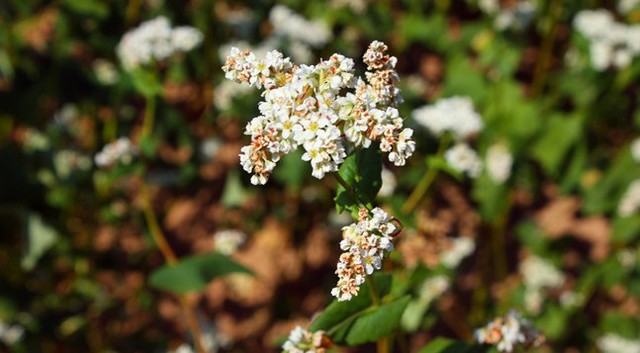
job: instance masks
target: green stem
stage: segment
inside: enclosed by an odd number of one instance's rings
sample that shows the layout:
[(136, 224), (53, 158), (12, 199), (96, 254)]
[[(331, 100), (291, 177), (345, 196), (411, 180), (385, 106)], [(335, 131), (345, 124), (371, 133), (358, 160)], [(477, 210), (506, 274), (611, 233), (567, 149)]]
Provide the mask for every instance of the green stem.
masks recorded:
[[(438, 169), (433, 167), (429, 168), (417, 185), (409, 197), (402, 206), (402, 213), (406, 215), (410, 213), (415, 209), (426, 193), (429, 187), (435, 179), (438, 173)], [(449, 144), (450, 138), (448, 134), (442, 136), (436, 155), (438, 159), (441, 158)]]
[[(143, 211), (152, 239), (163, 255), (166, 261), (170, 266), (174, 266), (178, 264), (178, 259), (168, 242), (160, 226), (156, 215), (153, 209), (149, 190), (145, 183), (143, 183), (140, 190), (141, 194)], [(203, 343), (201, 330), (198, 324), (196, 316), (193, 308), (188, 301), (186, 295), (178, 295), (178, 298), (185, 314), (187, 323), (193, 337), (196, 347), (198, 353), (206, 353)]]
[(557, 33), (558, 22), (562, 9), (562, 0), (550, 0), (549, 9), (549, 14), (548, 18), (550, 22), (548, 30), (543, 39), (540, 50), (540, 54), (535, 67), (531, 93), (531, 97), (537, 97), (542, 93), (547, 76), (549, 65), (553, 55), (553, 48)]
[[(369, 285), (371, 299), (374, 307), (378, 307), (381, 303), (381, 299), (380, 294), (374, 279), (372, 276), (367, 276), (367, 281)], [(388, 337), (383, 337), (377, 340), (377, 353), (389, 353), (390, 342)]]
[(144, 140), (146, 137), (151, 135), (153, 129), (154, 121), (155, 114), (156, 100), (154, 95), (146, 95), (145, 98), (146, 104), (143, 124), (142, 131), (142, 139)]
[(504, 210), (492, 225), (491, 239), (493, 248), (492, 250), (494, 261), (496, 280), (502, 280), (507, 273), (507, 264), (505, 244), (505, 229), (510, 207), (507, 205)]

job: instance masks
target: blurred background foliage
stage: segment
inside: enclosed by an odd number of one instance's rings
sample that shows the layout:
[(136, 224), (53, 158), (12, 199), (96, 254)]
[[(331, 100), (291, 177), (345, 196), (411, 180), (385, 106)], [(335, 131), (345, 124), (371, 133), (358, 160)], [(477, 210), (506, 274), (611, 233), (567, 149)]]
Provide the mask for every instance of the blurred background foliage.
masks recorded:
[[(231, 45), (272, 46), (296, 57), (297, 43), (276, 33), (269, 17), (274, 1), (56, 0), (7, 0), (0, 2), (0, 264), (0, 352), (163, 352), (189, 341), (182, 312), (174, 297), (148, 285), (148, 274), (165, 263), (145, 226), (140, 188), (145, 178), (153, 196), (153, 206), (172, 248), (181, 257), (217, 250), (216, 233), (233, 228), (247, 235), (243, 245), (230, 256), (257, 273), (255, 278), (233, 275), (210, 282), (201, 292), (189, 294), (202, 328), (212, 341), (211, 352), (275, 352), (294, 324), (304, 324), (330, 302), (328, 294), (334, 282), (340, 227), (350, 221), (333, 211), (334, 182), (312, 178), (299, 154), (284, 158), (267, 187), (255, 188), (238, 165), (239, 148), (249, 140), (243, 134), (244, 124), (257, 114), (258, 92), (229, 88), (220, 69)], [(496, 141), (507, 145), (515, 158), (510, 179), (498, 184), (484, 172), (474, 180), (441, 172), (413, 214), (404, 216), (409, 228), (399, 240), (388, 267), (394, 270), (394, 284), (415, 295), (409, 305), (415, 316), (402, 318), (410, 351), (416, 351), (436, 335), (469, 340), (473, 329), (512, 307), (520, 308), (546, 333), (548, 341), (538, 352), (598, 352), (597, 340), (607, 334), (638, 340), (640, 333), (640, 213), (620, 216), (618, 206), (632, 180), (640, 179), (640, 162), (629, 147), (640, 131), (640, 59), (622, 67), (592, 68), (589, 43), (571, 24), (580, 10), (604, 8), (628, 26), (640, 21), (638, 7), (624, 12), (612, 2), (554, 0), (497, 2), (498, 8), (487, 10), (489, 1), (320, 1), (279, 1), (303, 17), (326, 23), (331, 39), (315, 47), (307, 46), (312, 62), (339, 52), (358, 60), (371, 40), (385, 41), (397, 58), (405, 102), (399, 107), (407, 125), (416, 129), (417, 152), (404, 168), (385, 166), (397, 176), (396, 192), (378, 198), (379, 204), (397, 211), (425, 173), (439, 142), (411, 118), (413, 110), (443, 97), (469, 96), (486, 125), (473, 144), (481, 157)], [(195, 50), (152, 65), (152, 78), (121, 68), (115, 49), (123, 35), (141, 22), (163, 15), (174, 25), (191, 25), (201, 31), (205, 39)], [(143, 151), (135, 162), (105, 170), (94, 166), (94, 155), (119, 136), (127, 136)], [(532, 291), (521, 265), (535, 255), (561, 272), (561, 284)], [(440, 264), (440, 254), (458, 237), (474, 238), (475, 250), (455, 270)], [(142, 122), (148, 103), (144, 95), (157, 95), (153, 138), (141, 139)], [(429, 299), (423, 283), (440, 275), (448, 279), (448, 289)], [(538, 294), (537, 305), (526, 304), (529, 296)]]

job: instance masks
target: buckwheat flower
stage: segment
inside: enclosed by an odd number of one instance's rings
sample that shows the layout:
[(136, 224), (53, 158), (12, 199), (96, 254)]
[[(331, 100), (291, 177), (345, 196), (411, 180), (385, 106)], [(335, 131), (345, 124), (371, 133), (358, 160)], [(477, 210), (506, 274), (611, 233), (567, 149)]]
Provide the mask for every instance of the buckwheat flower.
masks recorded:
[(358, 222), (342, 227), (343, 237), (339, 247), (344, 251), (341, 255), (335, 272), (338, 276), (338, 284), (330, 293), (341, 301), (349, 300), (358, 294), (360, 287), (365, 281), (366, 275), (370, 275), (376, 270), (381, 269), (384, 256), (393, 250), (392, 237), (396, 231), (396, 227), (386, 212), (379, 208), (369, 211), (364, 208), (360, 210)]
[(103, 168), (108, 168), (118, 163), (129, 164), (132, 162), (134, 156), (138, 153), (137, 149), (130, 141), (127, 137), (121, 137), (116, 140), (104, 146), (102, 150), (94, 156), (96, 166)]
[[(404, 165), (415, 150), (415, 143), (412, 139), (412, 130), (404, 127), (396, 106), (400, 99), (395, 69), (396, 58), (386, 54), (387, 46), (379, 42), (373, 42), (363, 59), (370, 69), (367, 81), (355, 76), (354, 60), (337, 53), (315, 65), (294, 65), (278, 51), (270, 51), (261, 59), (250, 51), (232, 48), (223, 68), (226, 78), (258, 88), (263, 88), (263, 100), (258, 107), (261, 115), (253, 119), (245, 129), (245, 134), (251, 136), (251, 143), (241, 149), (240, 160), (244, 170), (252, 174), (252, 184), (265, 184), (280, 158), (302, 146), (304, 150), (303, 159), (311, 164), (313, 177), (321, 178), (328, 173), (337, 171), (344, 160), (350, 144), (358, 148), (369, 148), (373, 141), (378, 141), (381, 151), (388, 153), (388, 159), (396, 165)], [(384, 75), (376, 74), (385, 71)]]
[(481, 131), (484, 125), (479, 114), (474, 110), (473, 103), (469, 97), (455, 97), (440, 99), (434, 105), (424, 106), (413, 111), (412, 116), (415, 121), (426, 128), (434, 135), (439, 136), (448, 131), (452, 133), (457, 140), (465, 140)]
[(450, 282), (448, 278), (442, 275), (437, 276), (428, 278), (422, 283), (419, 295), (419, 300), (424, 303), (428, 305), (435, 299), (439, 297), (450, 288)]
[(388, 197), (392, 195), (395, 190), (397, 183), (395, 176), (389, 169), (383, 167), (381, 173), (381, 187), (377, 195), (379, 197)]
[(282, 345), (283, 353), (325, 353), (331, 344), (328, 338), (323, 331), (310, 332), (310, 331), (303, 329), (299, 326), (296, 326), (290, 333), (287, 341)]
[(446, 151), (444, 156), (448, 164), (454, 169), (462, 173), (466, 173), (469, 177), (474, 178), (478, 176), (482, 169), (482, 163), (475, 151), (469, 147), (466, 143), (458, 143)]
[(513, 157), (506, 146), (503, 144), (494, 144), (488, 148), (485, 161), (488, 174), (493, 181), (499, 184), (503, 183), (511, 176), (511, 169), (513, 162)]
[(451, 247), (440, 256), (440, 261), (445, 267), (450, 268), (455, 268), (461, 263), (463, 259), (471, 254), (475, 249), (475, 242), (473, 238), (465, 236), (461, 236), (452, 240)]
[(490, 15), (494, 15), (500, 11), (500, 1), (498, 0), (478, 0), (478, 1), (477, 5), (480, 10), (486, 14)]
[(176, 53), (189, 51), (201, 43), (202, 39), (202, 35), (197, 29), (187, 26), (178, 27), (172, 30), (168, 18), (161, 16), (154, 19), (143, 22), (137, 27), (126, 33), (122, 38), (116, 49), (117, 54), (126, 70), (131, 70), (139, 66), (148, 64), (154, 61), (160, 61), (168, 58)]
[(222, 230), (216, 232), (213, 237), (214, 241), (214, 246), (215, 250), (225, 255), (230, 255), (237, 251), (240, 246), (244, 243), (246, 239), (246, 235), (242, 232), (238, 230)]
[(74, 171), (81, 170), (85, 171), (91, 168), (92, 163), (90, 158), (76, 151), (72, 150), (65, 149), (56, 152), (53, 158), (53, 164), (55, 169), (58, 176), (62, 178), (66, 178), (70, 176)]
[(618, 214), (622, 217), (628, 217), (633, 215), (639, 211), (640, 207), (640, 179), (635, 179), (629, 186), (626, 191), (621, 198), (618, 207)]
[(640, 6), (640, 1), (638, 0), (619, 0), (617, 4), (617, 9), (619, 13), (623, 14), (627, 14), (629, 13)]
[(494, 22), (494, 27), (499, 30), (503, 31), (508, 29), (519, 30), (525, 29), (531, 22), (534, 17), (536, 9), (535, 3), (524, 0), (520, 0), (512, 7), (501, 10), (497, 15)]
[(630, 249), (623, 249), (618, 252), (616, 257), (619, 263), (627, 270), (631, 270), (638, 263), (639, 251)]
[(475, 338), (478, 343), (482, 343), (496, 345), (497, 349), (502, 352), (512, 352), (515, 346), (519, 344), (527, 348), (533, 346), (537, 346), (543, 343), (545, 339), (541, 332), (533, 326), (531, 322), (525, 319), (515, 310), (512, 310), (504, 316), (496, 318), (484, 327), (476, 330), (474, 334)]
[(234, 99), (241, 97), (246, 95), (252, 91), (250, 87), (246, 85), (240, 85), (230, 81), (226, 80), (214, 88), (213, 95), (213, 102), (216, 108), (223, 110), (227, 110), (231, 108)]
[(270, 21), (273, 25), (275, 34), (297, 40), (312, 46), (318, 48), (326, 44), (332, 38), (332, 34), (329, 28), (324, 22), (318, 21), (309, 21), (284, 5), (276, 5), (271, 10), (269, 17)]
[(11, 325), (0, 320), (0, 340), (6, 345), (10, 346), (22, 340), (25, 331), (23, 326), (16, 324)]
[(630, 148), (632, 158), (637, 162), (640, 163), (640, 137), (638, 138), (637, 138), (631, 143)]
[(597, 340), (596, 344), (600, 350), (604, 353), (640, 353), (640, 340), (627, 338), (612, 333), (608, 333), (601, 337)]
[(24, 132), (24, 136), (22, 144), (23, 149), (27, 152), (43, 151), (47, 150), (50, 146), (49, 138), (44, 134), (38, 130), (31, 128), (27, 128)]
[(539, 313), (544, 302), (544, 295), (543, 290), (546, 288), (556, 288), (561, 287), (565, 280), (564, 274), (556, 269), (552, 264), (537, 256), (529, 256), (520, 264), (520, 270), (525, 286), (525, 305), (529, 312), (536, 314)]

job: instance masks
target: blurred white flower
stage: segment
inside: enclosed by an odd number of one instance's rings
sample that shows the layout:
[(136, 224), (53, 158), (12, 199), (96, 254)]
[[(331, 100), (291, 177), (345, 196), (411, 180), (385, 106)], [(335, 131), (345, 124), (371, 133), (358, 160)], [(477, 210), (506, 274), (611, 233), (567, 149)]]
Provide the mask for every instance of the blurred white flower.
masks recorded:
[(338, 8), (345, 7), (350, 7), (353, 12), (357, 14), (361, 14), (366, 10), (367, 6), (367, 0), (331, 0), (331, 5)]
[(132, 162), (133, 158), (138, 152), (136, 148), (127, 137), (121, 137), (116, 140), (104, 146), (102, 150), (94, 156), (96, 167), (105, 168), (112, 166), (117, 163), (129, 164)]
[(473, 238), (465, 236), (461, 236), (452, 240), (451, 247), (442, 254), (440, 258), (440, 262), (447, 268), (455, 268), (461, 263), (463, 259), (471, 254), (475, 249), (475, 242)]
[(464, 140), (481, 131), (483, 127), (483, 123), (480, 116), (474, 109), (472, 100), (468, 97), (460, 97), (457, 96), (438, 100), (434, 105), (424, 106), (413, 111), (412, 116), (414, 120), (429, 130), (436, 136), (440, 136), (447, 131), (451, 131), (458, 140)]
[(476, 330), (474, 334), (475, 338), (478, 343), (484, 343), (494, 345), (501, 352), (512, 352), (515, 346), (519, 344), (525, 347), (537, 346), (543, 343), (545, 339), (541, 332), (533, 326), (531, 322), (525, 319), (515, 310), (511, 310), (507, 315), (495, 319), (482, 328)]
[(312, 46), (318, 48), (326, 44), (332, 38), (332, 34), (329, 28), (324, 22), (318, 21), (309, 21), (284, 5), (275, 5), (271, 10), (269, 17), (274, 29), (275, 34), (293, 39)]
[(230, 255), (237, 251), (240, 246), (246, 241), (246, 235), (242, 232), (238, 230), (223, 230), (217, 231), (214, 235), (214, 246), (215, 250), (225, 255)]
[(213, 94), (213, 100), (214, 104), (218, 109), (223, 110), (227, 110), (232, 107), (233, 99), (239, 97), (243, 96), (253, 91), (251, 87), (247, 85), (243, 84), (238, 84), (229, 80), (225, 80), (215, 87)]
[(640, 353), (640, 340), (627, 338), (612, 333), (608, 333), (601, 337), (597, 340), (596, 344), (600, 350), (604, 353)]
[(627, 14), (633, 10), (639, 7), (640, 3), (640, 0), (618, 0), (617, 7), (618, 12), (622, 14)]
[(53, 162), (55, 170), (59, 177), (64, 179), (71, 175), (74, 171), (79, 170), (83, 170), (85, 171), (91, 168), (92, 163), (90, 158), (76, 151), (67, 149), (57, 151), (53, 157)]
[(25, 330), (21, 325), (17, 324), (12, 325), (4, 322), (0, 320), (0, 340), (6, 345), (10, 346), (22, 340)]
[(521, 262), (520, 267), (520, 272), (523, 277), (525, 285), (530, 288), (555, 288), (560, 287), (564, 283), (565, 277), (563, 273), (559, 271), (549, 262), (535, 255), (531, 255)]
[(475, 151), (465, 143), (458, 143), (446, 151), (444, 156), (448, 164), (454, 169), (462, 173), (466, 173), (470, 178), (476, 178), (480, 173), (482, 169), (482, 163)]
[(25, 152), (46, 151), (50, 146), (49, 138), (44, 134), (38, 130), (31, 128), (27, 128), (24, 133), (24, 137), (23, 141), (22, 146)]
[(431, 277), (425, 280), (422, 285), (419, 294), (419, 300), (425, 304), (430, 304), (434, 300), (442, 295), (443, 293), (449, 289), (450, 285), (449, 279), (442, 275), (436, 275), (438, 276)]
[(518, 30), (523, 30), (530, 24), (534, 17), (536, 10), (536, 6), (534, 2), (523, 0), (517, 1), (512, 7), (501, 9), (497, 15), (494, 22), (494, 26), (497, 30), (504, 31), (509, 29)]
[(388, 197), (392, 195), (395, 190), (397, 183), (396, 178), (393, 172), (388, 169), (383, 167), (381, 173), (381, 178), (382, 182), (381, 187), (377, 195), (379, 197)]
[(92, 66), (95, 76), (98, 82), (104, 85), (112, 85), (116, 83), (119, 79), (119, 74), (114, 64), (108, 60), (102, 59), (97, 59), (93, 61)]
[(640, 179), (636, 179), (631, 183), (626, 191), (621, 198), (618, 207), (618, 214), (622, 217), (628, 217), (633, 215), (637, 212), (640, 207)]
[(489, 147), (486, 153), (485, 163), (488, 174), (493, 181), (499, 184), (503, 183), (510, 177), (513, 161), (513, 157), (506, 146), (500, 143), (499, 144), (495, 144)]
[(300, 326), (296, 326), (290, 333), (287, 341), (282, 345), (283, 353), (326, 353), (329, 344), (325, 340), (325, 335), (323, 331), (312, 332), (301, 328)]
[(222, 146), (222, 143), (219, 138), (215, 137), (210, 137), (203, 140), (200, 145), (200, 153), (204, 159), (209, 160), (213, 160)]
[(130, 70), (141, 65), (149, 64), (154, 60), (164, 60), (176, 53), (189, 51), (201, 43), (203, 36), (197, 29), (187, 26), (183, 26), (172, 29), (168, 20), (166, 17), (161, 16), (156, 18), (142, 23), (137, 27), (126, 33), (122, 38), (116, 49), (117, 54), (126, 70)]

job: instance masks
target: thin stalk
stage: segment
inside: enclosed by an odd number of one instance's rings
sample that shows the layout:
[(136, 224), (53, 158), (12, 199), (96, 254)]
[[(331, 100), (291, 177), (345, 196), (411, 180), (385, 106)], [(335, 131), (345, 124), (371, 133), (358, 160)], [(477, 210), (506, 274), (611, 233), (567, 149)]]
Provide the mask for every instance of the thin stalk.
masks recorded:
[[(402, 213), (406, 215), (410, 213), (415, 209), (426, 193), (429, 187), (435, 179), (438, 173), (438, 168), (429, 168), (417, 185), (409, 197), (405, 202), (402, 207)], [(436, 152), (437, 157), (442, 157), (446, 148), (448, 146), (450, 138), (449, 135), (445, 134), (441, 138), (437, 153)]]
[(548, 18), (550, 22), (548, 30), (544, 37), (541, 45), (539, 58), (537, 61), (534, 71), (534, 77), (532, 85), (531, 94), (532, 97), (537, 97), (541, 94), (544, 87), (551, 59), (552, 59), (554, 42), (556, 41), (558, 22), (562, 9), (562, 0), (550, 0), (549, 9), (549, 14)]
[(142, 130), (142, 140), (146, 137), (151, 135), (153, 129), (156, 106), (156, 100), (154, 95), (146, 95), (145, 98), (146, 105), (144, 118)]
[[(143, 183), (141, 187), (141, 192), (143, 211), (152, 239), (163, 255), (166, 261), (170, 266), (174, 266), (178, 263), (178, 259), (168, 242), (160, 226), (152, 205), (150, 194), (147, 186)], [(193, 308), (187, 301), (186, 295), (177, 295), (186, 317), (187, 323), (193, 337), (198, 353), (206, 353), (202, 339), (202, 333), (198, 324)]]

